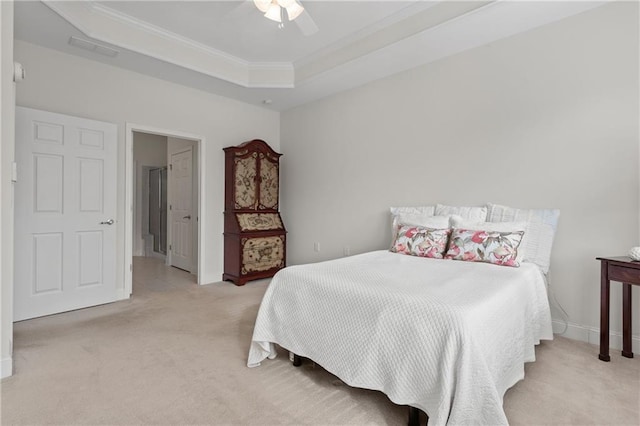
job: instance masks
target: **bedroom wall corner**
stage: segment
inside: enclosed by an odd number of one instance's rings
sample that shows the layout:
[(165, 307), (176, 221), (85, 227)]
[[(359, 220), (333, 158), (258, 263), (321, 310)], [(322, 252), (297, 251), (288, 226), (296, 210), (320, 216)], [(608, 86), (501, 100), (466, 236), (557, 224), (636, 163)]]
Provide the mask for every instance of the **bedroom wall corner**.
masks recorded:
[[(343, 256), (345, 245), (354, 253), (387, 248), (391, 239), (388, 206), (433, 204), (478, 205), (490, 202), (524, 208), (559, 208), (561, 213), (552, 256), (551, 287), (569, 316), (571, 335), (587, 341), (599, 325), (599, 263), (595, 257), (626, 254), (640, 236), (640, 140), (638, 3), (614, 1), (586, 12), (486, 45), (284, 112), (281, 121), (282, 146), (288, 161), (282, 177), (283, 215), (288, 227), (288, 251), (290, 264), (314, 262)], [(612, 285), (611, 341), (621, 329), (620, 285)], [(640, 317), (633, 315), (635, 337), (639, 337)], [(635, 291), (633, 304), (640, 305), (640, 292)], [(555, 320), (562, 320), (558, 309), (551, 309)], [(314, 242), (320, 242), (321, 252), (314, 251)]]
[(0, 378), (10, 377), (13, 373), (12, 343), (13, 339), (13, 198), (12, 165), (14, 160), (15, 140), (15, 84), (13, 80), (14, 72), (14, 46), (13, 31), (14, 5), (12, 1), (1, 1), (0, 6), (0, 106), (0, 195), (1, 202), (0, 215), (0, 273), (1, 281), (0, 304)]

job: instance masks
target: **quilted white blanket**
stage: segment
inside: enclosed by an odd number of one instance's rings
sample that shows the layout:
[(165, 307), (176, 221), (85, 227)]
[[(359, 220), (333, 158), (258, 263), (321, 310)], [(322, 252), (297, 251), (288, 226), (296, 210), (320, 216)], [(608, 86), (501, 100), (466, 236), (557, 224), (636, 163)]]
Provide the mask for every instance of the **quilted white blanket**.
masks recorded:
[(543, 273), (536, 265), (527, 263), (518, 268), (479, 263), (421, 258), (382, 251), (313, 264), (288, 267), (276, 274), (264, 296), (257, 318), (248, 358), (248, 367), (258, 366), (266, 357), (275, 358), (275, 343), (301, 356), (310, 358), (351, 386), (382, 391), (395, 403), (420, 408), (429, 415), (429, 425), (456, 424), (506, 424), (507, 420), (501, 403), (506, 390), (524, 377), (524, 363), (536, 360), (534, 346), (542, 339), (553, 339), (551, 319)]

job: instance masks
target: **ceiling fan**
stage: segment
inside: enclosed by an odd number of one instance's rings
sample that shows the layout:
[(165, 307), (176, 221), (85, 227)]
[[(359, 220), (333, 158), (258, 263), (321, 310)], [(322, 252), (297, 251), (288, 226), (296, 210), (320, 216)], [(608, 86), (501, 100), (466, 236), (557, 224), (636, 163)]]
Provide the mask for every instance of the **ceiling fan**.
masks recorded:
[(303, 6), (296, 0), (253, 0), (254, 5), (263, 13), (265, 17), (278, 23), (279, 28), (284, 28), (284, 18), (286, 13), (288, 21), (294, 21), (305, 36), (312, 35), (318, 31), (318, 27)]

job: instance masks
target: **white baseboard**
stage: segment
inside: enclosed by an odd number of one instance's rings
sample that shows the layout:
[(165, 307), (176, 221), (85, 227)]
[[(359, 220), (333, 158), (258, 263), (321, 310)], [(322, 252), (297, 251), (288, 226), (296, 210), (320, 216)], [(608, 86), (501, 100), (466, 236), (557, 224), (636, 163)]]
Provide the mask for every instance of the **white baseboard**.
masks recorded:
[[(600, 332), (599, 328), (583, 326), (578, 324), (570, 323), (566, 326), (566, 331), (562, 333), (565, 328), (565, 323), (560, 320), (552, 320), (554, 333), (558, 334), (571, 339), (582, 341), (599, 346), (600, 338)], [(610, 349), (622, 350), (622, 332), (610, 332), (609, 341), (610, 339)], [(640, 354), (640, 335), (634, 334), (636, 335), (632, 335), (632, 352)]]
[(204, 285), (204, 284), (217, 283), (222, 281), (222, 271), (220, 270), (214, 272), (210, 274), (206, 274), (202, 273), (202, 275), (199, 280), (199, 284)]
[(13, 370), (12, 357), (7, 357), (9, 358), (5, 358), (0, 361), (0, 378), (5, 378), (13, 375)]

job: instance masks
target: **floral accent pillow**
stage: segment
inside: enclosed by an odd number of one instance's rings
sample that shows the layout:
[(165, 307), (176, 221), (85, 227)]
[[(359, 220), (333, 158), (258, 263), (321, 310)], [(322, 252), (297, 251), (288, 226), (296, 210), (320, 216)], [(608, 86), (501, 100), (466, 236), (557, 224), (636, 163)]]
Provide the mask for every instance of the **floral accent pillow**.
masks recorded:
[(500, 265), (516, 267), (520, 266), (518, 259), (518, 248), (522, 240), (524, 233), (523, 231), (509, 232), (503, 232), (487, 230), (471, 230), (454, 228), (451, 237), (448, 249), (445, 258), (449, 259), (469, 261), (484, 262)]
[(392, 217), (392, 232), (391, 247), (395, 244), (396, 239), (399, 228), (403, 225), (410, 225), (424, 227), (422, 228), (441, 229), (450, 228), (450, 216), (431, 216), (401, 213)]
[(435, 229), (412, 225), (400, 225), (393, 244), (390, 251), (397, 253), (423, 257), (442, 259), (447, 245), (448, 239), (451, 229)]

